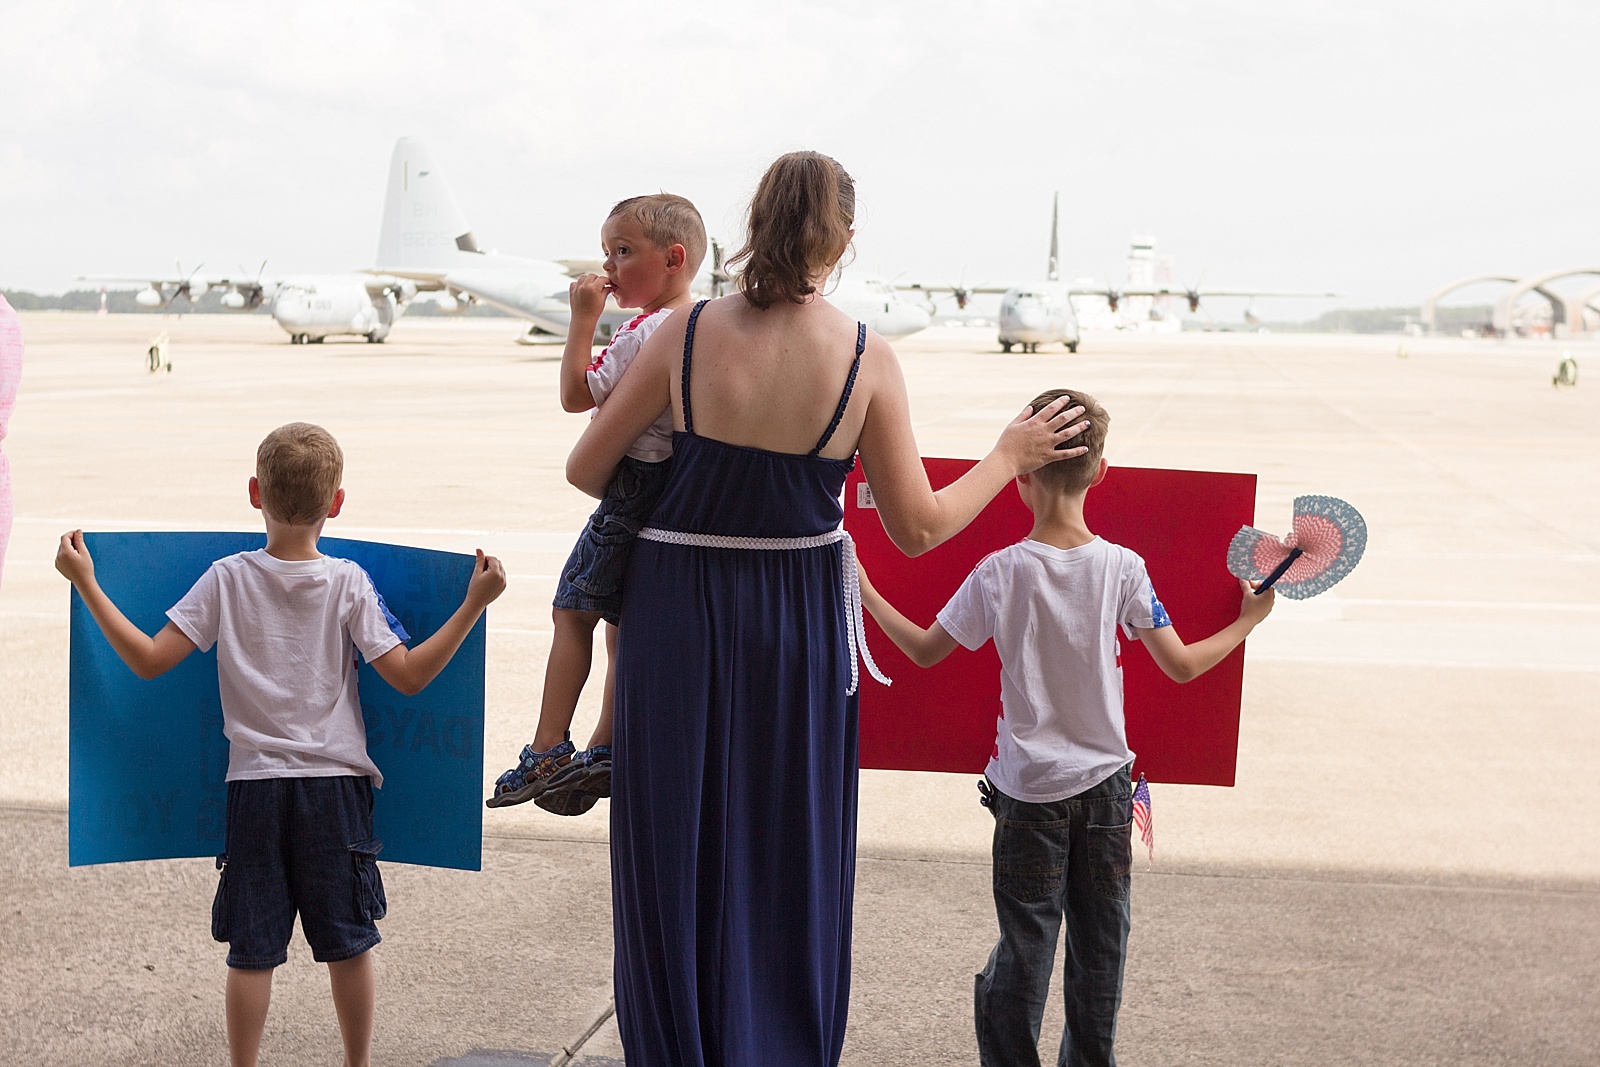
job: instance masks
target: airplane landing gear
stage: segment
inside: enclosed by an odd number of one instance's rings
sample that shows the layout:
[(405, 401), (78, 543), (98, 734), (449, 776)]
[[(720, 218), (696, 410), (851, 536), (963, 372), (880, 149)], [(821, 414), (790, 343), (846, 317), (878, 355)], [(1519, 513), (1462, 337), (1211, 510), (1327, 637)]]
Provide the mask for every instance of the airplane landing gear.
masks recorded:
[(307, 343), (307, 336), (302, 333), (290, 334), (290, 343), (293, 345), (299, 345)]
[(1003, 353), (1010, 353), (1013, 346), (1012, 342), (1002, 340), (1000, 343)]
[(1071, 342), (1066, 342), (1066, 346), (1069, 352), (1069, 353), (1076, 354), (1080, 343), (1076, 341)]
[(366, 341), (373, 344), (382, 343), (384, 339), (375, 332), (370, 332), (365, 335)]

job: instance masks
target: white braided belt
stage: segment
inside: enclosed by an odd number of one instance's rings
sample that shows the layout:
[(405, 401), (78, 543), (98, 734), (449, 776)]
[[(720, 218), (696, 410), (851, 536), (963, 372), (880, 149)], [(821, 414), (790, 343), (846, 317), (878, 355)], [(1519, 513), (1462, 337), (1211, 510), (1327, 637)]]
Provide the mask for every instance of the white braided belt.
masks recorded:
[(872, 677), (886, 686), (893, 684), (878, 668), (867, 647), (858, 572), (853, 541), (843, 528), (818, 535), (788, 538), (750, 537), (703, 534), (646, 527), (637, 534), (639, 539), (679, 545), (723, 549), (775, 551), (817, 548), (843, 541), (842, 581), (851, 674), (847, 695), (856, 694), (859, 684), (858, 656)]

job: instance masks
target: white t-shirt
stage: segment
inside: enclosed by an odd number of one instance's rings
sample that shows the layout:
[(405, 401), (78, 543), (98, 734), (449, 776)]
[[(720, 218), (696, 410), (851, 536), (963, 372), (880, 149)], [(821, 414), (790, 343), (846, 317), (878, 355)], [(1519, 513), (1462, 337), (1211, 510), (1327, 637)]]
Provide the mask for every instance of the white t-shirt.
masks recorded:
[(1103, 781), (1134, 758), (1126, 743), (1118, 624), (1134, 639), (1133, 627), (1149, 629), (1171, 624), (1150, 583), (1143, 560), (1132, 550), (1098, 539), (1066, 551), (1030, 539), (994, 553), (981, 562), (938, 615), (938, 623), (965, 648), (976, 649), (992, 638), (1001, 661), (1002, 709), (995, 748), (985, 773), (1003, 792), (1019, 800), (1042, 804), (1069, 798)]
[[(638, 315), (614, 333), (610, 342), (587, 368), (588, 384), (597, 409), (602, 405), (638, 354), (648, 336), (672, 313), (664, 308), (652, 313)], [(673, 417), (669, 407), (635, 442), (628, 450), (627, 455), (644, 462), (659, 462), (671, 457), (672, 451)]]
[(383, 776), (367, 754), (365, 728), (358, 696), (354, 648), (370, 663), (400, 643), (405, 633), (392, 619), (365, 571), (352, 561), (330, 557), (286, 562), (258, 549), (217, 560), (166, 615), (203, 652), (217, 644), (218, 675), (225, 734), (230, 742), (228, 781), (284, 777), (367, 775), (380, 787)]

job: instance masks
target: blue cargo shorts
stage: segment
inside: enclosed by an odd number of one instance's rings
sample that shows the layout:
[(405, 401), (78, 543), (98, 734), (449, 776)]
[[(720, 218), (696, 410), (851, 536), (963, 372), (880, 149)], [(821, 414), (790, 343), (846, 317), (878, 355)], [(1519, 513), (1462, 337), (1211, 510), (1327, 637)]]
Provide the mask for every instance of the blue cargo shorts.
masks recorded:
[(286, 777), (227, 782), (225, 852), (216, 858), (220, 876), (212, 911), (213, 939), (230, 944), (227, 966), (240, 969), (269, 969), (284, 964), (296, 914), (316, 962), (336, 962), (356, 957), (382, 941), (375, 924), (386, 912), (386, 900), (376, 858), (383, 845), (372, 836), (373, 792), (370, 777), (344, 775), (329, 777)]

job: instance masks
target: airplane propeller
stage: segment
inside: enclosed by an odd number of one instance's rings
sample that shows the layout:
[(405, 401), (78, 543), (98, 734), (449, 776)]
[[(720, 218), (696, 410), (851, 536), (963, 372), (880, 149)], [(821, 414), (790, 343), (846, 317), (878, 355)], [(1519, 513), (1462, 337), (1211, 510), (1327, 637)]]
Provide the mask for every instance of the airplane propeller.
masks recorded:
[[(203, 261), (187, 274), (183, 272), (180, 261), (175, 261), (176, 273), (182, 279), (174, 291), (172, 300), (181, 295), (188, 299), (192, 308), (209, 289), (204, 279), (198, 273), (204, 266)], [(171, 302), (170, 298), (167, 303)]]
[[(1116, 314), (1123, 294), (1108, 280), (1106, 286), (1104, 297), (1106, 299), (1109, 310), (1112, 314)], [(1109, 270), (1104, 273), (1107, 279), (1114, 276)]]
[(1201, 286), (1205, 272), (1202, 271), (1194, 286), (1185, 288), (1185, 296), (1187, 300), (1190, 313), (1198, 313), (1201, 300)]
[[(264, 287), (262, 281), (267, 260), (264, 259), (257, 271), (253, 282), (245, 281), (234, 283), (230, 291), (221, 298), (223, 306), (232, 310), (252, 310), (261, 306), (264, 299)], [(249, 278), (248, 269), (241, 262), (240, 273), (242, 278)]]
[(955, 299), (958, 309), (965, 310), (971, 297), (971, 291), (964, 285), (965, 275), (965, 267), (963, 267), (960, 279), (956, 285), (952, 287), (951, 294)]

